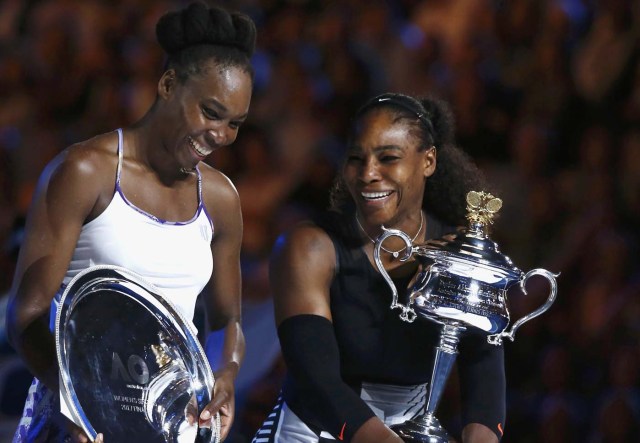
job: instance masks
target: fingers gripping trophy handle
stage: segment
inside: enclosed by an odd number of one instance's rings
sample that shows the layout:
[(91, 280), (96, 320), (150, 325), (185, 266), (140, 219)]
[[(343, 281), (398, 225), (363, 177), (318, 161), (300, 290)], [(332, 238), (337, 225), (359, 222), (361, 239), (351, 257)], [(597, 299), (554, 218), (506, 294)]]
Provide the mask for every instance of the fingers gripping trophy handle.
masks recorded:
[(399, 259), (402, 261), (406, 261), (413, 255), (413, 247), (411, 238), (401, 230), (393, 229), (388, 229), (382, 226), (383, 233), (376, 239), (374, 247), (374, 261), (379, 271), (392, 291), (392, 298), (391, 309), (401, 309), (400, 318), (405, 321), (411, 323), (416, 319), (416, 314), (412, 307), (398, 302), (398, 293), (395, 285), (383, 265), (380, 254), (383, 242), (388, 238), (394, 236), (402, 238), (406, 245), (404, 256)]
[(539, 275), (547, 279), (550, 285), (550, 292), (545, 303), (535, 310), (516, 321), (513, 324), (510, 331), (506, 331), (488, 336), (489, 343), (496, 345), (501, 345), (503, 337), (509, 338), (511, 341), (515, 341), (515, 333), (517, 329), (525, 323), (537, 317), (548, 310), (555, 300), (557, 293), (557, 283), (556, 279), (560, 274), (555, 274), (541, 268), (537, 268), (526, 273), (520, 283), (520, 287), (523, 293), (527, 296), (526, 283), (529, 278), (535, 275)]

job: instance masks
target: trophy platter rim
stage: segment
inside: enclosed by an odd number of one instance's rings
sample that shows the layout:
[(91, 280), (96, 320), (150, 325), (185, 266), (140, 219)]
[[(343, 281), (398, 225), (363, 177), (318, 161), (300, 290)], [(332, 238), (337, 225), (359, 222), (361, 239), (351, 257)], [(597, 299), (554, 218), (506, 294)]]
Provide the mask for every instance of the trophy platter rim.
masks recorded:
[[(84, 431), (93, 441), (97, 436), (97, 432), (91, 424), (75, 392), (69, 369), (64, 340), (70, 318), (76, 304), (90, 294), (91, 288), (107, 280), (113, 284), (135, 285), (137, 290), (128, 289), (127, 296), (156, 316), (162, 318), (161, 326), (163, 331), (170, 331), (172, 336), (180, 336), (186, 339), (183, 347), (187, 350), (196, 370), (190, 370), (192, 377), (198, 373), (201, 377), (191, 382), (204, 384), (206, 388), (206, 405), (211, 399), (215, 380), (205, 352), (200, 343), (194, 326), (156, 286), (138, 274), (123, 267), (112, 265), (95, 265), (83, 270), (73, 277), (64, 289), (59, 301), (55, 321), (55, 346), (60, 378), (60, 393), (66, 401), (69, 411), (75, 422), (79, 422)], [(157, 309), (152, 312), (148, 304)]]

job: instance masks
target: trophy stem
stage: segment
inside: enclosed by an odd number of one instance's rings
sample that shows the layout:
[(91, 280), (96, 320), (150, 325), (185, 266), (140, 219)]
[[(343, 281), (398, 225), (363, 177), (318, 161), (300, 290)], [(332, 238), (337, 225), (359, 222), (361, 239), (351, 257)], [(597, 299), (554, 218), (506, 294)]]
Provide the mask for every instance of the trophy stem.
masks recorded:
[(452, 368), (457, 356), (457, 348), (460, 338), (460, 333), (467, 328), (457, 325), (444, 325), (441, 331), (440, 342), (435, 351), (435, 356), (434, 365), (425, 408), (425, 413), (434, 413), (445, 387)]
[(420, 415), (401, 424), (392, 426), (393, 430), (406, 442), (435, 443), (448, 443), (449, 435), (439, 422), (435, 416), (435, 411), (438, 405), (457, 355), (457, 346), (459, 342), (461, 332), (467, 328), (459, 324), (444, 324), (440, 333), (440, 341), (435, 351), (435, 357), (433, 369), (427, 395), (424, 414)]

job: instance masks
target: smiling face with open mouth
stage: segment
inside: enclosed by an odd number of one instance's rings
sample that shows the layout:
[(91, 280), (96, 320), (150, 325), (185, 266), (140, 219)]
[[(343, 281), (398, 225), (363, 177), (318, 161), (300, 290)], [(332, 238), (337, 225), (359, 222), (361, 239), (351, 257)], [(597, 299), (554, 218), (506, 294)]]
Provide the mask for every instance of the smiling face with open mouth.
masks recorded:
[(435, 151), (431, 148), (421, 148), (419, 139), (412, 130), (412, 124), (406, 119), (398, 119), (389, 109), (379, 108), (370, 111), (361, 118), (356, 127), (355, 135), (349, 148), (343, 171), (343, 179), (356, 206), (360, 221), (371, 234), (379, 234), (381, 225), (414, 232), (419, 220), (426, 180), (435, 170)]
[(196, 141), (196, 140), (189, 136), (187, 138), (189, 144), (191, 148), (195, 154), (199, 159), (203, 160), (210, 154), (215, 150), (208, 146), (204, 146)]
[(214, 151), (235, 141), (239, 129), (247, 116), (251, 97), (252, 81), (248, 73), (237, 67), (219, 68), (212, 62), (210, 67), (198, 75), (191, 76), (183, 83), (175, 79), (165, 79), (166, 91), (164, 91), (166, 117), (167, 125), (161, 130), (167, 132), (164, 138), (169, 142), (164, 148), (172, 154), (173, 161), (178, 162), (177, 169), (191, 170)]

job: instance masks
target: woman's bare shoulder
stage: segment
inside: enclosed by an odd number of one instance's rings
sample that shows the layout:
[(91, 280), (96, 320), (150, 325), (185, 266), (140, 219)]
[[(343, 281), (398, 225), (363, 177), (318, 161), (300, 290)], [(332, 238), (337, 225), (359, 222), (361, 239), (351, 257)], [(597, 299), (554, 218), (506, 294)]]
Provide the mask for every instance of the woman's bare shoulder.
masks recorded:
[(51, 184), (52, 180), (65, 186), (73, 188), (79, 187), (87, 192), (92, 188), (97, 190), (105, 185), (111, 186), (115, 178), (115, 172), (117, 165), (117, 133), (108, 133), (74, 144), (62, 150), (55, 158), (51, 160), (42, 174), (40, 185)]
[(65, 148), (50, 162), (54, 164), (62, 163), (67, 166), (92, 167), (99, 169), (105, 161), (117, 161), (117, 148), (118, 140), (116, 132), (97, 135), (89, 139), (77, 142)]
[(205, 202), (214, 204), (217, 206), (226, 202), (232, 204), (239, 201), (239, 196), (235, 186), (229, 177), (222, 172), (203, 162), (201, 162), (198, 166), (202, 179), (202, 183), (203, 195)]
[(318, 226), (312, 223), (306, 222), (295, 226), (286, 232), (276, 241), (271, 257), (269, 269), (270, 280), (273, 290), (276, 313), (276, 320), (278, 324), (286, 318), (301, 314), (309, 314), (320, 315), (332, 319), (329, 304), (331, 282), (335, 278), (336, 268), (336, 259), (334, 247), (328, 234)]
[(102, 161), (108, 158), (117, 158), (118, 135), (115, 131), (94, 136), (89, 139), (72, 144), (63, 151), (68, 156), (70, 160), (77, 161)]
[(283, 259), (288, 260), (303, 261), (306, 263), (314, 263), (318, 266), (323, 266), (327, 265), (331, 268), (335, 266), (335, 249), (331, 238), (325, 230), (310, 220), (299, 223), (282, 233), (276, 242), (274, 249), (273, 258), (277, 261)]

